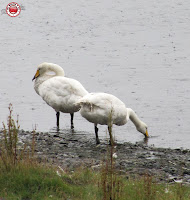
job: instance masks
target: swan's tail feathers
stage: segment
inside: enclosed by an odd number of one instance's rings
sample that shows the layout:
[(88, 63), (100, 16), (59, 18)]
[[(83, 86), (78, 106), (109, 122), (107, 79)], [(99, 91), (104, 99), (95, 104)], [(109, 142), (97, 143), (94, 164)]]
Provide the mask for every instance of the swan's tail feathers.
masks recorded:
[(75, 103), (76, 106), (80, 106), (81, 107), (85, 105), (87, 103), (81, 99), (79, 100)]
[(93, 109), (93, 104), (84, 99), (81, 99), (74, 104), (76, 105), (80, 105), (80, 107), (86, 107), (87, 109), (87, 106), (89, 110), (92, 111)]
[(81, 105), (80, 101), (76, 101), (78, 102), (74, 103), (74, 105), (79, 106)]
[(82, 106), (84, 102), (82, 101), (84, 100), (80, 99), (74, 104), (78, 106), (80, 106), (78, 105)]

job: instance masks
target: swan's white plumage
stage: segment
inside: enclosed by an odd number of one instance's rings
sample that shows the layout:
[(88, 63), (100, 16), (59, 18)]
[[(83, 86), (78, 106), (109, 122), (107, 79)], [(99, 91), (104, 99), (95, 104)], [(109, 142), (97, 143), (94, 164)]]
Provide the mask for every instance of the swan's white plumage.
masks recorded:
[(38, 92), (39, 94), (48, 105), (55, 109), (56, 112), (60, 111), (66, 113), (72, 113), (76, 112), (80, 109), (80, 105), (76, 105), (76, 102), (81, 98), (88, 93), (80, 83), (76, 80), (69, 78), (58, 76), (50, 78), (41, 84), (40, 84), (38, 88)]
[(113, 144), (113, 140), (110, 131), (109, 126), (110, 128), (110, 124), (121, 125), (122, 125), (126, 124), (129, 119), (133, 122), (136, 127), (137, 130), (142, 133), (147, 137), (148, 137), (147, 125), (143, 122), (142, 122), (131, 108), (126, 108), (125, 104), (120, 100), (116, 97), (110, 94), (104, 93), (89, 93), (79, 100), (78, 102), (81, 106), (80, 112), (83, 117), (85, 118), (90, 122), (94, 123), (95, 125), (96, 142), (99, 143), (98, 132), (97, 124), (106, 125), (108, 125), (108, 131), (109, 129), (111, 143)]
[(43, 63), (38, 66), (37, 71), (33, 79), (34, 80), (35, 78), (34, 88), (37, 94), (39, 94), (46, 103), (50, 106), (57, 112), (62, 111), (60, 112), (67, 113), (72, 113), (76, 112), (80, 109), (80, 105), (75, 104), (79, 101), (80, 97), (81, 98), (88, 93), (82, 85), (81, 83), (76, 80), (70, 78), (64, 77), (64, 70), (58, 65), (51, 63)]
[(110, 94), (102, 93), (90, 93), (80, 99), (78, 103), (82, 106), (80, 111), (81, 115), (89, 121), (96, 124), (106, 125), (110, 124), (110, 119), (112, 123), (118, 125), (124, 125), (127, 121), (127, 110), (124, 103), (116, 97)]

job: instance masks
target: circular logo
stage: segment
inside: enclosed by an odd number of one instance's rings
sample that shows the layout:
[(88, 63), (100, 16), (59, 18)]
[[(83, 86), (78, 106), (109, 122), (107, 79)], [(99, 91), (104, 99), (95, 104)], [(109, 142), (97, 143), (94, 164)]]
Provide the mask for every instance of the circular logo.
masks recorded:
[(14, 17), (18, 16), (20, 14), (21, 10), (20, 6), (18, 6), (20, 5), (14, 2), (12, 2), (8, 4), (6, 8), (6, 11), (9, 16)]

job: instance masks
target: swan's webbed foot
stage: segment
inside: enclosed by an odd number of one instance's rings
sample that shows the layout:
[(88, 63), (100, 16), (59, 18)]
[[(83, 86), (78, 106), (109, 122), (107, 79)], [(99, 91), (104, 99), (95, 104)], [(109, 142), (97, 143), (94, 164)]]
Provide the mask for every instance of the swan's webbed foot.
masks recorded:
[(111, 142), (111, 140), (109, 140), (109, 145), (111, 146), (115, 146), (116, 145), (114, 141)]
[(100, 142), (99, 138), (96, 138), (96, 145), (99, 145), (100, 143)]

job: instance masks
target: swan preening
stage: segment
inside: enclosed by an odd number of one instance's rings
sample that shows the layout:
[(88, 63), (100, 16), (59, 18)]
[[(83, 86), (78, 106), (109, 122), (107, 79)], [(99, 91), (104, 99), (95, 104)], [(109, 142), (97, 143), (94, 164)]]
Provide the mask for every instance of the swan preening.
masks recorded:
[(111, 132), (112, 123), (113, 124), (120, 126), (126, 124), (129, 119), (133, 122), (136, 127), (137, 130), (145, 135), (145, 137), (148, 137), (147, 125), (143, 122), (142, 122), (131, 108), (126, 108), (125, 104), (120, 100), (116, 97), (110, 94), (104, 93), (89, 93), (80, 99), (77, 104), (81, 106), (80, 112), (82, 116), (90, 122), (94, 123), (96, 139), (96, 143), (99, 145), (100, 141), (98, 137), (98, 130), (97, 125), (99, 124), (108, 126), (108, 131), (110, 136), (110, 140), (111, 144), (113, 144), (113, 140)]
[(137, 130), (145, 135), (145, 137), (148, 137), (147, 125), (143, 122), (142, 122), (131, 108), (126, 108), (125, 104), (120, 100), (116, 97), (110, 94), (104, 93), (88, 93), (81, 83), (76, 80), (69, 78), (64, 77), (64, 70), (58, 65), (51, 63), (46, 63), (46, 62), (39, 65), (33, 80), (35, 79), (34, 88), (38, 95), (40, 95), (44, 101), (56, 111), (57, 121), (57, 126), (59, 130), (59, 120), (60, 112), (66, 113), (70, 113), (71, 117), (71, 128), (74, 129), (73, 122), (74, 112), (80, 111), (81, 115), (90, 122), (94, 123), (96, 139), (96, 143), (99, 144), (100, 142), (98, 135), (98, 129), (97, 125), (99, 124), (108, 126), (108, 130), (110, 137), (110, 141), (113, 145), (112, 130), (112, 124), (120, 126), (126, 124), (129, 119), (131, 120), (136, 127)]
[(64, 70), (58, 65), (52, 63), (48, 63), (44, 62), (38, 66), (36, 73), (33, 79), (31, 80), (35, 79), (34, 88), (37, 94), (41, 96), (44, 101), (56, 111), (57, 121), (57, 127), (59, 130), (59, 120), (60, 112), (66, 113), (70, 113), (71, 117), (71, 128), (73, 129), (74, 127), (73, 122), (74, 112), (80, 111), (79, 110), (81, 106), (76, 104), (77, 101), (88, 93), (85, 89), (81, 84), (81, 83), (76, 80), (70, 78), (64, 77)]

